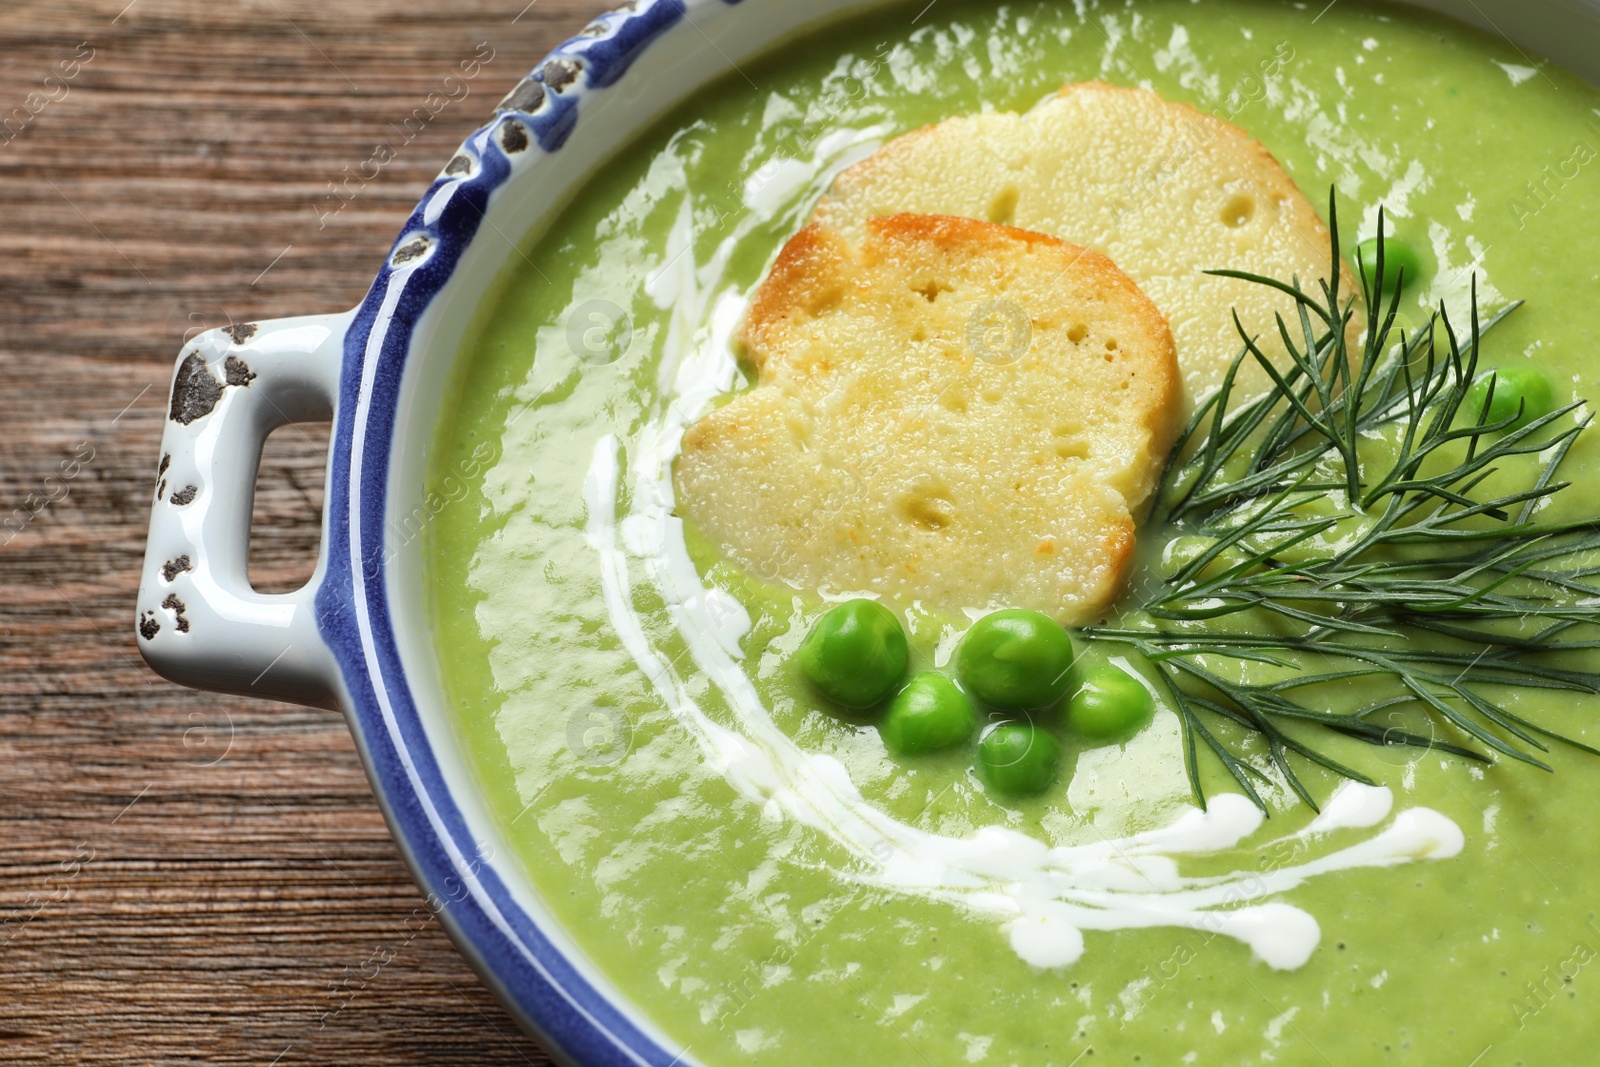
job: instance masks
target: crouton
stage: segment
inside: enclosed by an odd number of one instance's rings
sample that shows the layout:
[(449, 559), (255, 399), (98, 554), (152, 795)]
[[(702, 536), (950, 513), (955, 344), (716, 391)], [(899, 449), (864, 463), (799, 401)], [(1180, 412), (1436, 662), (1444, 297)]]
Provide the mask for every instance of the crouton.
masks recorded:
[(1018, 607), (1038, 609), (1070, 625), (1098, 617), (1118, 593), (1134, 549), (1135, 516), (1150, 498), (1178, 428), (1181, 387), (1171, 334), (1162, 313), (1110, 259), (1046, 235), (959, 217), (902, 215), (863, 220), (859, 242), (826, 225), (811, 225), (787, 243), (753, 300), (742, 335), (758, 386), (709, 413), (686, 433), (676, 471), (679, 513), (740, 562), (761, 574), (827, 592), (875, 594), (948, 611)]

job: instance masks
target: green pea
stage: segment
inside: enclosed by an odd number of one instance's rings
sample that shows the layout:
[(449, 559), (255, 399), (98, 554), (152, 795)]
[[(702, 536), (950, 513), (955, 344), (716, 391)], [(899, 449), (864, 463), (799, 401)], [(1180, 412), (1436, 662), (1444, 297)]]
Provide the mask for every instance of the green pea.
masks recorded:
[(1068, 725), (1079, 734), (1095, 740), (1109, 740), (1130, 735), (1149, 721), (1154, 709), (1154, 701), (1148, 689), (1136, 677), (1108, 662), (1094, 667), (1085, 673), (1080, 688), (1069, 700), (1066, 716)]
[(873, 600), (856, 599), (832, 608), (813, 626), (798, 650), (799, 667), (806, 678), (825, 696), (846, 708), (867, 709), (887, 697), (906, 671), (908, 650), (905, 634), (896, 615)]
[[(1468, 394), (1466, 415), (1484, 425), (1496, 424), (1509, 419), (1516, 419), (1507, 428), (1507, 432), (1520, 429), (1553, 411), (1555, 406), (1551, 383), (1541, 372), (1531, 367), (1513, 366), (1486, 372), (1475, 381)], [(1493, 382), (1493, 398), (1488, 397)], [(1484, 414), (1484, 405), (1488, 403), (1488, 412)]]
[(970, 700), (947, 676), (938, 672), (924, 672), (913, 677), (891, 702), (878, 729), (889, 751), (903, 756), (918, 755), (951, 747), (967, 740), (978, 728), (978, 716)]
[(976, 770), (985, 784), (1003, 794), (1011, 796), (1032, 796), (1041, 793), (1051, 785), (1058, 772), (1061, 755), (1061, 744), (1047, 731), (1024, 722), (1008, 722), (991, 727), (980, 739), (976, 759)]
[[(1386, 237), (1383, 242), (1384, 263), (1382, 292), (1390, 296), (1397, 286), (1406, 286), (1416, 282), (1420, 278), (1422, 271), (1421, 263), (1417, 253), (1409, 243), (1395, 237)], [(1361, 242), (1357, 247), (1357, 261), (1362, 276), (1377, 290), (1378, 265), (1377, 260), (1378, 240), (1374, 238)]]
[(973, 625), (956, 653), (956, 674), (967, 689), (983, 702), (1000, 709), (1031, 710), (1055, 704), (1063, 698), (1071, 685), (1070, 669), (1074, 655), (1071, 639), (1059, 624), (1041, 612), (1010, 610), (990, 614)]

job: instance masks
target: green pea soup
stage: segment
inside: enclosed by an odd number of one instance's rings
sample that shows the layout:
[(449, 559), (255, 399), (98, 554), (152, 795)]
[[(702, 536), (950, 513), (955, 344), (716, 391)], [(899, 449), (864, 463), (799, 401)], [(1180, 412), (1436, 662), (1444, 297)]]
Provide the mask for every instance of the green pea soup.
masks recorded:
[[(874, 881), (875, 857), (753, 795), (746, 751), (780, 741), (847, 776), (856, 807), (945, 841), (1000, 829), (1054, 848), (1087, 849), (1173, 824), (1192, 804), (1173, 712), (1162, 705), (1130, 738), (1089, 742), (1050, 722), (1066, 749), (1057, 777), (1035, 798), (996, 798), (973, 771), (971, 743), (899, 758), (868, 719), (829, 708), (793, 669), (800, 642), (829, 605), (817, 596), (741, 570), (685, 529), (690, 575), (667, 571), (653, 552), (648, 461), (673, 396), (700, 396), (706, 405), (752, 384), (740, 370), (699, 394), (675, 392), (703, 353), (723, 351), (742, 299), (840, 167), (889, 137), (956, 114), (1029, 107), (1064, 83), (1092, 80), (1147, 87), (1238, 124), (1266, 145), (1315, 204), (1337, 187), (1346, 248), (1374, 232), (1380, 203), (1419, 263), (1401, 310), (1418, 323), (1441, 301), (1460, 314), (1476, 281), (1485, 307), (1530, 301), (1485, 342), (1489, 365), (1542, 371), (1558, 405), (1600, 393), (1600, 92), (1505, 41), (1397, 8), (1220, 0), (1087, 3), (941, 1), (862, 18), (800, 40), (726, 76), (613, 158), (557, 216), (529, 233), (466, 342), (430, 455), (430, 487), (452, 500), (427, 531), (432, 625), (458, 732), (529, 880), (595, 966), (697, 1062), (727, 1063), (1134, 1064), (1559, 1064), (1583, 1062), (1599, 1039), (1600, 854), (1590, 834), (1600, 798), (1600, 760), (1556, 744), (1544, 757), (1555, 772), (1338, 741), (1330, 751), (1392, 789), (1396, 809), (1428, 809), (1461, 828), (1458, 856), (1310, 875), (1271, 896), (1313, 917), (1321, 937), (1302, 965), (1274, 968), (1240, 940), (1200, 923), (1087, 931), (1071, 964), (1040, 967), (1012, 948), (1000, 917), (962, 897)], [(1193, 877), (1273, 876), (1367, 837), (1353, 825), (1307, 843), (1312, 814), (1284, 788), (1266, 790), (1272, 818), (1238, 843), (1178, 859)], [(946, 670), (970, 620), (908, 608), (911, 671)], [(1600, 745), (1595, 697), (1519, 693), (1517, 709), (1588, 745)], [(1567, 457), (1555, 517), (1588, 513), (1598, 446), (1590, 434)], [(712, 621), (696, 636), (681, 625), (691, 608)], [(1212, 794), (1229, 793), (1229, 780), (1207, 768)], [(1306, 777), (1324, 798), (1337, 780)]]

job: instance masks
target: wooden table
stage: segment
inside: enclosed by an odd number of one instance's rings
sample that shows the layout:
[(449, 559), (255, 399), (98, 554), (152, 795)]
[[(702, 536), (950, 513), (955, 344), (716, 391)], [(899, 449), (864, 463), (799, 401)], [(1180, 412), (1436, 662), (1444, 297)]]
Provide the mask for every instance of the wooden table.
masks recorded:
[[(0, 1063), (515, 1064), (548, 1062), (492, 1000), (435, 923), (413, 935), (404, 920), (421, 902), (377, 809), (340, 716), (188, 691), (159, 680), (142, 662), (134, 645), (134, 602), (171, 367), (186, 334), (232, 321), (343, 310), (355, 305), (411, 207), (459, 141), (546, 51), (608, 5), (592, 0), (5, 0), (0, 15), (0, 261), (0, 619)], [(258, 493), (251, 575), (264, 590), (289, 590), (309, 577), (317, 542), (327, 430), (285, 428), (271, 439)], [(402, 123), (484, 42), (494, 54), (478, 78), (427, 125)], [(382, 143), (398, 154), (370, 180), (357, 170)]]

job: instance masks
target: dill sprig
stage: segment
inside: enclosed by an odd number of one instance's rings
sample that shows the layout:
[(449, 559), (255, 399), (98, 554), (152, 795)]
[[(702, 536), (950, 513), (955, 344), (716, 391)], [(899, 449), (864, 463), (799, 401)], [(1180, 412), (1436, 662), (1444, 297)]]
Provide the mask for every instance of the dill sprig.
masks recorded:
[[(1442, 304), (1418, 330), (1398, 328), (1401, 284), (1385, 285), (1381, 212), (1375, 278), (1363, 276), (1360, 306), (1375, 310), (1357, 330), (1357, 294), (1342, 294), (1337, 205), (1331, 202), (1332, 267), (1314, 295), (1291, 283), (1231, 270), (1213, 273), (1271, 287), (1294, 299), (1294, 317), (1276, 321), (1287, 359), (1273, 362), (1235, 314), (1243, 346), (1219, 390), (1202, 404), (1175, 447), (1151, 520), (1193, 548), (1162, 576), (1139, 610), (1115, 627), (1090, 628), (1087, 635), (1132, 646), (1155, 667), (1181, 720), (1187, 773), (1197, 801), (1204, 807), (1198, 750), (1208, 749), (1257, 806), (1267, 808), (1254, 783), (1272, 780), (1245, 748), (1251, 735), (1265, 746), (1267, 762), (1308, 806), (1318, 807), (1296, 772), (1292, 756), (1367, 785), (1373, 779), (1323, 752), (1315, 742), (1322, 730), (1378, 745), (1431, 749), (1486, 763), (1496, 754), (1549, 770), (1547, 740), (1599, 752), (1513, 712), (1497, 695), (1516, 690), (1600, 693), (1600, 674), (1557, 666), (1562, 654), (1600, 648), (1593, 626), (1600, 592), (1600, 520), (1546, 524), (1535, 515), (1570, 483), (1556, 480), (1559, 467), (1588, 421), (1569, 419), (1579, 402), (1518, 426), (1523, 414), (1488, 422), (1493, 385), (1480, 409), (1469, 404), (1483, 338), (1519, 305), (1481, 321), (1474, 278), (1470, 330), (1459, 334)], [(1238, 373), (1252, 361), (1273, 383), (1265, 395), (1231, 406)], [(1377, 697), (1353, 712), (1327, 711), (1329, 687), (1364, 684)], [(1382, 726), (1373, 717), (1403, 707), (1426, 716), (1428, 734)], [(1495, 496), (1490, 480), (1515, 456), (1535, 473)], [(1241, 681), (1241, 663), (1278, 667), (1276, 682)], [(1224, 720), (1242, 729), (1244, 739), (1213, 729)]]

